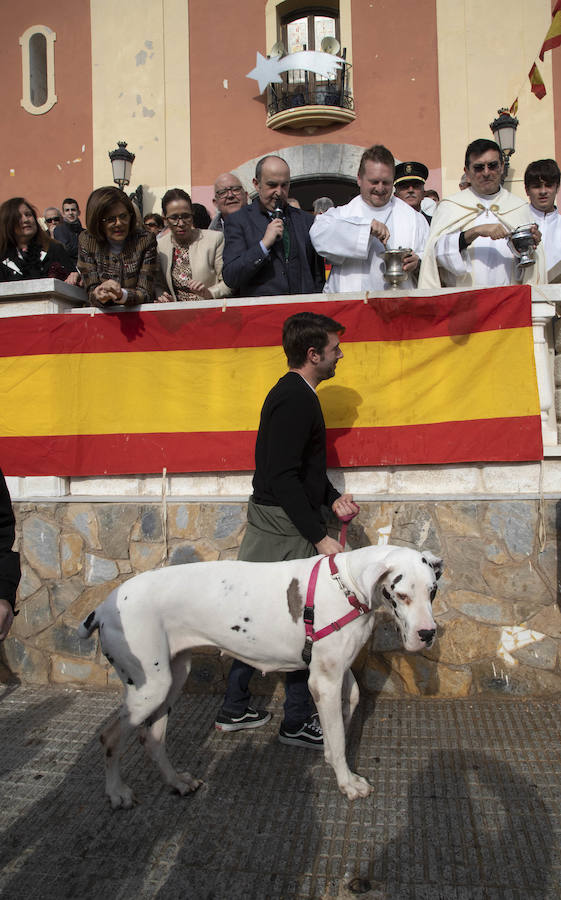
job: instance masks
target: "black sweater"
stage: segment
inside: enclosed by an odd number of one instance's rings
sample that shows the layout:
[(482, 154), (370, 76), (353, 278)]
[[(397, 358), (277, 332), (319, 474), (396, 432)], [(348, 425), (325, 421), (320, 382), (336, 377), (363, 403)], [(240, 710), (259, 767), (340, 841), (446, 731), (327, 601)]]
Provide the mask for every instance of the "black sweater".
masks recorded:
[(12, 550), (15, 537), (15, 522), (9, 494), (2, 472), (0, 470), (0, 598), (7, 600), (14, 607), (16, 591), (20, 578), (20, 568), (19, 553)]
[(328, 479), (326, 471), (326, 434), (324, 418), (317, 395), (297, 372), (288, 372), (270, 391), (263, 405), (255, 450), (254, 501), (259, 504), (281, 506), (302, 535), (315, 545), (328, 533), (319, 508), (323, 505), (330, 507), (339, 494)]

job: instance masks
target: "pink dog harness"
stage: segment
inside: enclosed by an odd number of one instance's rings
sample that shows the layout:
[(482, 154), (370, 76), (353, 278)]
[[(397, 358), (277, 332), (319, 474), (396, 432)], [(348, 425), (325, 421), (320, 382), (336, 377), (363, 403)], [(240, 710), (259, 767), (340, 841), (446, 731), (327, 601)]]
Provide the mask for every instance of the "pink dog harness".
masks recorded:
[[(358, 617), (371, 611), (368, 605), (359, 601), (356, 597), (345, 585), (342, 580), (334, 558), (336, 554), (332, 554), (327, 557), (323, 556), (316, 562), (311, 572), (303, 615), (306, 633), (305, 645), (301, 655), (307, 666), (311, 660), (313, 643), (341, 628)], [(353, 608), (350, 612), (318, 631), (314, 631), (314, 598), (320, 565), (326, 557), (329, 561), (331, 576), (345, 594), (349, 603)]]

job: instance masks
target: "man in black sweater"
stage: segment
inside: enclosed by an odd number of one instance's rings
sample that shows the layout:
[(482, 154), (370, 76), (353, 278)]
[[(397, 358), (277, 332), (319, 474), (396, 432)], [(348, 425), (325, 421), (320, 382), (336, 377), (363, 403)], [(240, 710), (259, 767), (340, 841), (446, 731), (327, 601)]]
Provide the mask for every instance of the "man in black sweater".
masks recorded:
[(0, 470), (0, 641), (6, 638), (13, 622), (16, 591), (20, 578), (20, 568), (19, 553), (12, 550), (15, 537), (15, 521), (9, 494), (2, 472)]
[[(299, 559), (342, 551), (343, 547), (328, 534), (321, 507), (329, 507), (340, 517), (358, 511), (351, 494), (340, 495), (328, 479), (326, 469), (326, 434), (324, 420), (316, 389), (321, 382), (334, 376), (337, 362), (343, 355), (338, 340), (344, 330), (343, 326), (328, 317), (304, 311), (288, 318), (283, 325), (283, 345), (290, 370), (268, 394), (262, 409), (255, 451), (256, 468), (253, 483), (254, 492), (248, 503), (248, 524), (238, 559), (259, 562)], [(311, 712), (311, 700), (307, 686), (308, 670), (286, 673), (286, 698), (279, 738), (281, 742), (294, 745), (323, 748), (323, 739), (319, 720)], [(215, 723), (217, 730), (230, 731), (258, 727), (270, 720), (270, 713), (249, 706), (249, 681), (255, 669), (239, 660), (233, 660), (224, 701)]]

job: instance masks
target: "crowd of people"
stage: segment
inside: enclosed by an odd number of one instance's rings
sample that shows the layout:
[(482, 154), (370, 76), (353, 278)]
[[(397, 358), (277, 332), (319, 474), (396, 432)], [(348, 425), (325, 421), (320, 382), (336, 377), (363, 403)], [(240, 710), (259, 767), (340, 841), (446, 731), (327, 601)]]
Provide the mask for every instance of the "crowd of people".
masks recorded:
[[(0, 205), (0, 281), (55, 277), (84, 288), (91, 304), (100, 307), (157, 302), (193, 302), (233, 296), (248, 297), (319, 293), (380, 291), (390, 287), (385, 276), (385, 251), (391, 248), (405, 248), (403, 290), (457, 286), (466, 288), (544, 282), (561, 259), (561, 220), (555, 204), (561, 176), (557, 163), (550, 158), (529, 163), (524, 178), (527, 202), (504, 189), (504, 161), (499, 147), (493, 140), (477, 139), (468, 145), (458, 192), (441, 200), (435, 191), (425, 189), (429, 171), (421, 161), (395, 163), (392, 152), (382, 145), (374, 145), (363, 152), (357, 175), (358, 195), (345, 205), (337, 207), (329, 197), (317, 197), (309, 213), (290, 194), (290, 168), (284, 159), (269, 154), (257, 162), (252, 203), (245, 187), (234, 173), (219, 174), (214, 185), (214, 218), (181, 188), (168, 189), (162, 199), (162, 212), (142, 216), (127, 195), (115, 187), (96, 188), (88, 199), (84, 229), (77, 200), (65, 198), (60, 206), (45, 208), (43, 228), (32, 205), (23, 197), (12, 198)], [(535, 248), (534, 264), (521, 268), (509, 237), (520, 224), (530, 226)]]

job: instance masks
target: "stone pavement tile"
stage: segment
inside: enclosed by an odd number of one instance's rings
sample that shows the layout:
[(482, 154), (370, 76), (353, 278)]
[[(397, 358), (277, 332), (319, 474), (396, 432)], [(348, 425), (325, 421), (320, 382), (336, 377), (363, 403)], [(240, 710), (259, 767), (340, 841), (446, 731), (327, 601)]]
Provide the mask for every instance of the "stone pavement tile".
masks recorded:
[(558, 700), (512, 701), (365, 701), (360, 707), (349, 739), (349, 757), (375, 788), (369, 797), (352, 804), (341, 795), (321, 755), (280, 745), (276, 739), (281, 710), (273, 703), (274, 721), (258, 731), (223, 734), (215, 731), (216, 697), (183, 694), (170, 720), (168, 750), (179, 770), (189, 769), (205, 782), (197, 792), (181, 799), (164, 785), (136, 740), (130, 739), (122, 770), (141, 803), (130, 811), (112, 812), (103, 796), (103, 766), (97, 734), (118, 706), (117, 694), (60, 689), (16, 687), (0, 691), (0, 893), (8, 898), (88, 899), (229, 900), (237, 897), (279, 900), (319, 900), (352, 897), (346, 887), (354, 876), (367, 877), (375, 888), (364, 897), (379, 900), (558, 900), (561, 863), (561, 704)]

